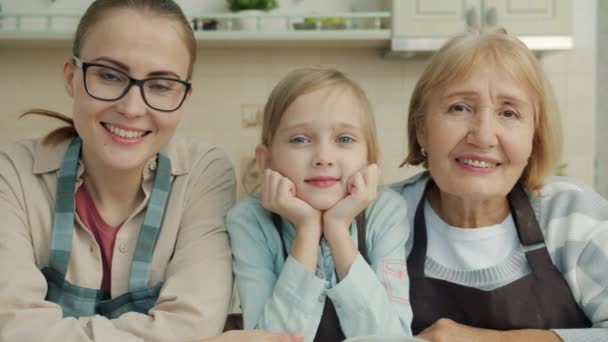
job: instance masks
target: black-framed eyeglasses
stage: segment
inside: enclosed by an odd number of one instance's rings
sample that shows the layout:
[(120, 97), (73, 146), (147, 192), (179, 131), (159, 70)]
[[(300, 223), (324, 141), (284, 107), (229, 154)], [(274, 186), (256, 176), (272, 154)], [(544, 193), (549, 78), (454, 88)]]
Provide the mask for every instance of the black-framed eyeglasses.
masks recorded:
[(126, 95), (134, 84), (140, 88), (141, 95), (145, 103), (152, 109), (164, 112), (172, 112), (178, 109), (182, 105), (191, 86), (190, 83), (179, 79), (163, 77), (153, 77), (142, 79), (136, 79), (122, 71), (106, 65), (95, 63), (84, 62), (74, 55), (72, 58), (76, 66), (83, 70), (83, 79), (86, 92), (93, 98), (104, 101), (115, 101), (120, 99)]

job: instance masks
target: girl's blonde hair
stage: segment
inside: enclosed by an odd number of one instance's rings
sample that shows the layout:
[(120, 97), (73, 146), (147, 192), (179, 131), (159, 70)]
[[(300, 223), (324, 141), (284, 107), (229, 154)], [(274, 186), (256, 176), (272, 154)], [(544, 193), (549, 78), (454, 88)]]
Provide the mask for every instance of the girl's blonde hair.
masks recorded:
[(537, 59), (529, 49), (517, 38), (508, 34), (503, 28), (489, 31), (476, 30), (454, 37), (444, 44), (433, 57), (415, 86), (409, 105), (408, 118), (408, 155), (401, 165), (407, 164), (428, 166), (417, 139), (416, 131), (424, 126), (425, 110), (428, 103), (430, 94), (443, 91), (455, 82), (469, 78), (477, 65), (489, 64), (507, 74), (527, 90), (534, 104), (534, 133), (531, 154), (528, 163), (519, 180), (528, 191), (538, 190), (543, 184), (547, 176), (553, 173), (561, 158), (562, 148), (562, 136), (560, 119), (552, 89), (545, 77)]
[(333, 69), (311, 68), (301, 68), (288, 73), (275, 87), (272, 91), (265, 105), (263, 114), (261, 143), (269, 148), (271, 145), (282, 117), (288, 108), (298, 97), (318, 89), (328, 87), (343, 87), (350, 90), (362, 106), (364, 115), (363, 124), (365, 137), (368, 147), (368, 159), (369, 163), (377, 163), (379, 157), (379, 153), (375, 122), (370, 103), (365, 93), (362, 88), (340, 71)]
[[(172, 0), (95, 0), (88, 8), (80, 19), (74, 38), (72, 46), (72, 54), (77, 57), (81, 56), (82, 47), (87, 39), (87, 35), (96, 24), (104, 18), (116, 10), (127, 9), (131, 9), (140, 12), (146, 11), (147, 12), (172, 19), (181, 27), (184, 40), (186, 44), (190, 58), (188, 70), (187, 79), (191, 79), (193, 68), (196, 58), (196, 40), (192, 29), (187, 19), (179, 6)], [(55, 144), (72, 137), (78, 135), (74, 126), (73, 121), (70, 117), (60, 113), (44, 109), (30, 109), (21, 114), (20, 117), (28, 115), (38, 115), (50, 117), (58, 119), (69, 125), (57, 129), (47, 134), (43, 140), (44, 144)]]
[[(314, 68), (308, 67), (294, 70), (287, 74), (273, 89), (264, 108), (262, 125), (261, 144), (270, 148), (282, 117), (292, 103), (299, 97), (318, 89), (328, 87), (341, 87), (350, 90), (361, 105), (364, 113), (363, 122), (364, 133), (368, 149), (368, 163), (377, 163), (379, 159), (379, 150), (374, 117), (368, 98), (360, 86), (343, 73), (335, 69)], [(256, 190), (257, 184), (251, 189), (245, 189), (250, 193)], [(249, 170), (254, 167), (253, 162), (246, 168)], [(244, 179), (243, 184), (251, 183)]]

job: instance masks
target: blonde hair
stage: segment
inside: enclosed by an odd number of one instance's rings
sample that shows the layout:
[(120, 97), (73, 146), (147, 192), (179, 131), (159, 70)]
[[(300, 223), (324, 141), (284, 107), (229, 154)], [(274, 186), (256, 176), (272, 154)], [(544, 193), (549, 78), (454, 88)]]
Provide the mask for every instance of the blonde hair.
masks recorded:
[(534, 109), (534, 133), (530, 158), (519, 180), (528, 191), (538, 190), (543, 184), (547, 176), (553, 173), (561, 158), (562, 148), (562, 136), (560, 119), (552, 89), (545, 77), (538, 61), (531, 51), (517, 38), (508, 34), (504, 29), (495, 29), (490, 31), (475, 30), (452, 38), (436, 52), (415, 86), (409, 105), (408, 116), (408, 154), (401, 166), (407, 164), (428, 166), (417, 139), (416, 132), (424, 122), (425, 110), (430, 94), (441, 91), (458, 80), (467, 79), (479, 63), (489, 63), (507, 74), (525, 88), (533, 101)]
[[(264, 107), (262, 125), (261, 144), (270, 148), (282, 117), (292, 103), (301, 96), (318, 89), (329, 87), (341, 87), (349, 89), (362, 106), (364, 115), (363, 122), (364, 134), (368, 149), (368, 154), (367, 158), (369, 163), (377, 163), (379, 159), (379, 149), (374, 116), (368, 98), (360, 86), (343, 73), (335, 69), (314, 68), (310, 67), (293, 70), (287, 74), (273, 89)], [(250, 193), (254, 189), (245, 189)], [(249, 164), (248, 169), (252, 168), (253, 164)]]
[[(80, 58), (82, 48), (89, 32), (96, 24), (115, 10), (128, 9), (140, 11), (146, 11), (153, 14), (166, 17), (175, 20), (182, 29), (183, 36), (190, 58), (187, 76), (187, 80), (191, 79), (197, 51), (196, 42), (193, 31), (187, 19), (179, 6), (172, 0), (95, 0), (87, 9), (81, 18), (77, 27), (72, 46), (72, 54)], [(52, 131), (43, 138), (43, 144), (56, 144), (64, 140), (78, 135), (74, 125), (73, 121), (70, 117), (60, 113), (44, 109), (30, 109), (21, 114), (20, 118), (27, 115), (40, 115), (58, 119), (68, 124), (68, 125)]]
[(370, 103), (361, 87), (343, 73), (334, 69), (310, 68), (301, 68), (288, 73), (275, 87), (272, 91), (264, 107), (261, 143), (266, 146), (270, 146), (275, 135), (281, 119), (288, 108), (298, 97), (318, 89), (328, 87), (344, 87), (352, 91), (355, 97), (359, 100), (364, 112), (364, 120), (365, 136), (368, 147), (368, 161), (375, 164), (379, 158), (379, 152), (375, 122)]

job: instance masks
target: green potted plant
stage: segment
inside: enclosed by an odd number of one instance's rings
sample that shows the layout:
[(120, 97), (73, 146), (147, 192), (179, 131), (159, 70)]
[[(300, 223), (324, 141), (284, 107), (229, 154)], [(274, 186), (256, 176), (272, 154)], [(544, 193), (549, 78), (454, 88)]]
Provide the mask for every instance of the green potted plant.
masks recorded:
[(248, 10), (268, 11), (277, 7), (278, 5), (277, 0), (226, 0), (230, 11), (236, 12)]
[(238, 12), (240, 16), (239, 20), (237, 20), (237, 27), (243, 30), (254, 31), (260, 30), (258, 19), (262, 12), (272, 10), (278, 6), (277, 0), (226, 0), (229, 11)]

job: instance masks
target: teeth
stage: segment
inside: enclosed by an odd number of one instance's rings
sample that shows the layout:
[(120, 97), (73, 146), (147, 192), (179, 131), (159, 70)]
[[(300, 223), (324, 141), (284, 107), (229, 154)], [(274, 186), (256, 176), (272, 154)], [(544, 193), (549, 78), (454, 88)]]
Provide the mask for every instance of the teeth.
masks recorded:
[(469, 159), (460, 159), (460, 162), (464, 164), (479, 168), (492, 168), (496, 167), (496, 165), (498, 164), (485, 161)]
[(126, 130), (113, 126), (109, 124), (104, 124), (107, 130), (116, 135), (122, 138), (130, 139), (134, 139), (142, 137), (147, 132), (137, 131), (132, 131)]

